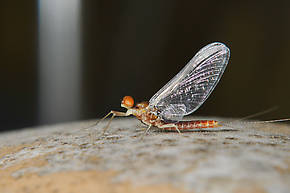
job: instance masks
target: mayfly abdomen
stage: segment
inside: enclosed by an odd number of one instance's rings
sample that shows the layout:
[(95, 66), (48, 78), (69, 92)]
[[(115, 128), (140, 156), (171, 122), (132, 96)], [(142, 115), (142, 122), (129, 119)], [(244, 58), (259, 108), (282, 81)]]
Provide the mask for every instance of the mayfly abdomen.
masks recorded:
[[(180, 131), (185, 130), (203, 129), (206, 128), (215, 128), (221, 126), (218, 123), (218, 121), (212, 120), (198, 120), (194, 121), (181, 121), (175, 124)], [(176, 127), (167, 127), (162, 129), (166, 130), (171, 131), (176, 131)]]

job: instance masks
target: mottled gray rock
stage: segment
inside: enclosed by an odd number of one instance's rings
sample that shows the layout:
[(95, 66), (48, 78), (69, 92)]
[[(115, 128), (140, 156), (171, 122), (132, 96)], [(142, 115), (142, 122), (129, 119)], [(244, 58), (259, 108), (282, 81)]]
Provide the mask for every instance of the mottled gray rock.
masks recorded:
[(29, 159), (44, 154), (48, 163), (42, 167), (30, 167), (17, 170), (11, 174), (14, 178), (18, 178), (28, 173), (35, 173), (43, 175), (64, 171), (70, 171), (97, 170), (101, 171), (112, 170), (117, 172), (111, 183), (129, 181), (136, 185), (171, 184), (176, 187), (195, 192), (259, 192), (290, 193), (290, 127), (286, 124), (267, 124), (249, 123), (237, 121), (231, 123), (226, 120), (228, 126), (224, 127), (182, 133), (161, 131), (155, 128), (145, 135), (141, 124), (134, 118), (114, 119), (106, 133), (102, 136), (102, 129), (107, 122), (100, 123), (97, 127), (87, 128), (93, 121), (62, 124), (6, 133), (0, 134), (0, 147), (25, 144), (33, 144), (26, 148), (3, 155), (0, 159), (0, 168), (5, 169), (22, 160)]

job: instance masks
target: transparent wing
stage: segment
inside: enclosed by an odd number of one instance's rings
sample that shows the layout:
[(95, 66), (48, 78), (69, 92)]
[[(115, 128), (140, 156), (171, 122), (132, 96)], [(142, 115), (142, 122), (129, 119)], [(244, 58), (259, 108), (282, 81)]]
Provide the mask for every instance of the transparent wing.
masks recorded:
[(208, 45), (201, 49), (188, 63), (179, 73), (164, 86), (150, 99), (149, 103), (150, 107), (154, 107), (158, 109), (162, 118), (169, 121), (181, 120), (183, 116), (190, 114), (200, 107), (208, 97), (215, 87), (220, 79), (225, 69), (230, 57), (230, 50), (222, 43), (215, 42)]

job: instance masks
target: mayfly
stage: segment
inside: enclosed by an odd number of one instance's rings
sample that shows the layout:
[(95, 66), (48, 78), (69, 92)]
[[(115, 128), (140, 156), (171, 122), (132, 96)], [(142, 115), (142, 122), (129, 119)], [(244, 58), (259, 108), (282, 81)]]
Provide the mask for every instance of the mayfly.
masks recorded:
[(116, 116), (128, 116), (133, 115), (139, 119), (142, 122), (148, 126), (146, 133), (153, 126), (169, 131), (176, 131), (180, 133), (180, 131), (198, 129), (220, 127), (218, 121), (212, 120), (204, 120), (182, 121), (183, 117), (192, 113), (198, 109), (202, 105), (212, 92), (219, 81), (228, 63), (230, 56), (230, 51), (227, 46), (219, 42), (215, 42), (204, 47), (191, 59), (183, 69), (164, 86), (147, 102), (137, 103), (134, 107), (134, 99), (130, 96), (125, 96), (120, 105), (128, 110), (125, 112), (112, 111), (99, 121), (103, 120), (112, 114), (112, 116), (106, 127), (104, 129), (104, 133), (109, 126), (112, 120)]

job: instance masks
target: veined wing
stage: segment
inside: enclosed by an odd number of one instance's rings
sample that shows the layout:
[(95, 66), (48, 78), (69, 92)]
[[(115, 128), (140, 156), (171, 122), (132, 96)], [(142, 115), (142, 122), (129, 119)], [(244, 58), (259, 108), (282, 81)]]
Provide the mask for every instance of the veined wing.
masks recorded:
[(230, 50), (222, 43), (215, 42), (208, 45), (201, 49), (188, 63), (181, 71), (164, 86), (150, 99), (149, 104), (151, 108), (156, 107), (160, 113), (159, 115), (165, 120), (171, 121), (182, 119), (183, 116), (190, 114), (196, 110), (201, 106), (211, 93), (219, 81), (228, 63), (230, 55)]

